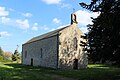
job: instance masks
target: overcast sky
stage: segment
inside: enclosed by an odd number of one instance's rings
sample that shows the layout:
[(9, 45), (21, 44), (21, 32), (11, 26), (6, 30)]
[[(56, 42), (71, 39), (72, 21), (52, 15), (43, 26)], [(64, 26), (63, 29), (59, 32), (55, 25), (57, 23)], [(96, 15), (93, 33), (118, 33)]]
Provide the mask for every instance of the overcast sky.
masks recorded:
[(95, 17), (99, 15), (96, 13), (92, 13), (80, 7), (79, 2), (84, 2), (88, 3), (91, 1), (89, 0), (0, 0), (0, 45), (4, 51), (9, 51), (14, 52), (15, 48), (16, 50), (17, 45), (19, 45), (19, 51), (21, 52), (23, 42), (24, 43), (33, 37), (36, 36), (43, 34), (48, 32), (70, 24), (70, 15), (73, 11), (73, 7), (75, 10), (76, 15), (77, 13), (77, 18), (79, 27), (83, 32), (87, 32), (86, 25), (90, 23), (92, 23), (90, 17)]

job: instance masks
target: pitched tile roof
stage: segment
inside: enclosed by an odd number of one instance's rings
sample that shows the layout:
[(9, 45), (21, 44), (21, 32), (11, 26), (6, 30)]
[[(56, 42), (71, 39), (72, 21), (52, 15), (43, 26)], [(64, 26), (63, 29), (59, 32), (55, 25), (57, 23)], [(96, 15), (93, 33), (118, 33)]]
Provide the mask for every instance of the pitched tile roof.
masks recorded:
[(51, 37), (57, 35), (59, 32), (60, 31), (70, 26), (66, 26), (66, 27), (61, 28), (47, 33), (36, 37), (34, 37), (25, 43), (23, 44), (26, 44), (39, 40)]

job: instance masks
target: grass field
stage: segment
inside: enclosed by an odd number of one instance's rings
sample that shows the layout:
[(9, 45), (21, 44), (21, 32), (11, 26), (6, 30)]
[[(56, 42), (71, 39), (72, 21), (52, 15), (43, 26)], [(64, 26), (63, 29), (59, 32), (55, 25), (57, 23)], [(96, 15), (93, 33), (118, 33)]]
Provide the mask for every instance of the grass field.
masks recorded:
[(101, 64), (94, 64), (88, 65), (88, 68), (87, 69), (71, 70), (58, 70), (47, 68), (34, 67), (21, 65), (22, 64), (10, 63), (0, 63), (0, 80), (120, 80), (120, 68), (114, 67), (109, 66)]

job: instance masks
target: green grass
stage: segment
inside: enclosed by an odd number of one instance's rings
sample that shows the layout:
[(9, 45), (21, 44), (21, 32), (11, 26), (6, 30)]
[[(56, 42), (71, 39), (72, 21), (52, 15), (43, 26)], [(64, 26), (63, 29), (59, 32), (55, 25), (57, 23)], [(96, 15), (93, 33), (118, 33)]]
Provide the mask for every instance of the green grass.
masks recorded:
[(21, 65), (22, 64), (8, 63), (0, 63), (0, 80), (2, 80), (3, 77), (3, 80), (60, 80), (58, 79), (54, 79), (54, 75), (56, 75), (60, 77), (66, 77), (75, 79), (80, 80), (120, 80), (120, 68), (110, 66), (101, 64), (93, 64), (95, 65), (91, 64), (87, 66), (89, 67), (87, 69), (71, 70), (58, 70), (47, 68), (34, 67)]

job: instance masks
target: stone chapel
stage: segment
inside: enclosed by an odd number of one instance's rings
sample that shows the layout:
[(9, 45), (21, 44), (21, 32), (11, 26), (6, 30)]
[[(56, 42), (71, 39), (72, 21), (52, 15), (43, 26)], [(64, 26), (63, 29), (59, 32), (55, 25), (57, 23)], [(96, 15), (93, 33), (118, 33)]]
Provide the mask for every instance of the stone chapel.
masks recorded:
[(36, 37), (34, 37), (22, 45), (22, 64), (27, 65), (35, 66), (48, 67), (58, 69), (73, 69), (86, 68), (88, 63), (87, 56), (87, 54), (83, 51), (83, 47), (81, 45), (80, 47), (80, 42), (85, 40), (80, 37), (84, 35), (84, 34), (79, 28), (77, 24), (78, 24), (77, 19), (77, 17), (75, 13), (72, 13), (71, 16), (71, 23), (70, 25), (47, 33)]

